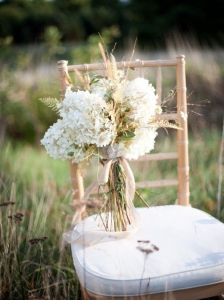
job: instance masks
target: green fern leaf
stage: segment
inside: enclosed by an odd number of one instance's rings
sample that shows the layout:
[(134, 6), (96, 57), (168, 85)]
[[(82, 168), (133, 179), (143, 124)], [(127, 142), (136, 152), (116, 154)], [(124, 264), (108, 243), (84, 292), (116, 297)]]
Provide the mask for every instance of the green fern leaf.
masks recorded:
[(59, 108), (58, 109), (57, 104), (61, 103), (60, 102), (59, 100), (55, 98), (48, 97), (46, 98), (40, 98), (39, 100), (54, 111), (58, 112)]

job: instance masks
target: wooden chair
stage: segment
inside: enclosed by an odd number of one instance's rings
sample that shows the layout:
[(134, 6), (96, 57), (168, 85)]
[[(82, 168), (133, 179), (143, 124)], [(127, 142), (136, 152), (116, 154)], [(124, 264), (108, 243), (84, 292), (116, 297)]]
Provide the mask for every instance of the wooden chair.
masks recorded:
[[(74, 265), (83, 291), (83, 299), (148, 299), (152, 300), (167, 299), (189, 300), (206, 298), (224, 293), (224, 225), (216, 219), (204, 212), (191, 207), (189, 203), (189, 174), (188, 151), (188, 119), (180, 117), (181, 113), (187, 115), (185, 65), (185, 57), (181, 55), (171, 60), (165, 60), (118, 62), (117, 67), (121, 69), (130, 68), (157, 68), (156, 90), (160, 101), (162, 93), (162, 69), (171, 67), (176, 73), (177, 115), (165, 115), (164, 118), (178, 118), (182, 130), (177, 130), (177, 153), (162, 153), (145, 155), (139, 158), (140, 161), (149, 160), (177, 159), (177, 179), (152, 181), (136, 183), (137, 187), (177, 186), (177, 205), (171, 205), (137, 208), (142, 220), (142, 224), (136, 233), (127, 238), (119, 240), (112, 239), (90, 246), (71, 244)], [(76, 70), (86, 72), (106, 69), (105, 64), (68, 65), (68, 61), (59, 61), (58, 66), (61, 84), (62, 98), (69, 83), (67, 74)], [(85, 208), (77, 204), (84, 194), (83, 178), (76, 164), (70, 164), (76, 210), (81, 209), (81, 213), (85, 217)]]

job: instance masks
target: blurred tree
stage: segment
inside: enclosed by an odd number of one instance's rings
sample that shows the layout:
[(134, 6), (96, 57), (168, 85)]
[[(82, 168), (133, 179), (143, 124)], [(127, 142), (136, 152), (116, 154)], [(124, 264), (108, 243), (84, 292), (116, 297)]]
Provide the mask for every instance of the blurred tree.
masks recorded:
[(99, 32), (104, 28), (114, 26), (120, 27), (121, 21), (123, 17), (123, 12), (121, 2), (118, 0), (112, 0), (114, 1), (106, 0), (91, 0), (90, 3), (88, 10), (86, 10), (85, 15), (89, 27), (88, 29), (88, 33), (95, 33)]
[(24, 14), (23, 10), (19, 7), (15, 6), (12, 7), (10, 4), (6, 5), (2, 5), (2, 3), (1, 2), (0, 9), (0, 34), (1, 38), (5, 39), (6, 38), (9, 36), (12, 36), (13, 38), (14, 39), (17, 33), (16, 30), (16, 28), (21, 28), (22, 24), (23, 24)]
[(61, 33), (56, 26), (48, 26), (50, 27), (46, 27), (43, 34), (43, 39), (45, 43), (48, 47), (48, 53), (50, 56), (57, 53), (59, 48), (61, 44), (60, 39), (61, 41), (62, 35)]
[(50, 1), (40, 0), (6, 0), (1, 2), (0, 3), (0, 37), (5, 38), (11, 35), (13, 38), (14, 43), (29, 43), (40, 42), (46, 28), (50, 26), (55, 26), (62, 34), (62, 41), (85, 41), (89, 35), (98, 33), (104, 28), (116, 25), (118, 28), (122, 18), (122, 7), (119, 0), (54, 0)]
[(125, 15), (127, 23), (126, 31), (128, 27), (128, 34), (138, 36), (138, 41), (142, 44), (146, 44), (163, 45), (167, 36), (173, 32), (179, 32), (184, 35), (196, 37), (200, 43), (213, 44), (215, 42), (224, 45), (224, 19), (222, 16), (222, 12), (219, 8), (221, 4), (224, 4), (224, 0), (216, 0), (212, 1), (204, 0), (200, 0), (196, 1), (192, 0), (185, 0), (181, 1), (175, 0), (162, 0), (158, 1), (152, 0), (131, 0), (124, 3), (125, 9)]
[(100, 51), (98, 46), (99, 42), (103, 43), (106, 49), (108, 49), (110, 45), (111, 45), (115, 38), (119, 37), (120, 33), (118, 28), (115, 26), (111, 26), (113, 27), (101, 29), (102, 30), (99, 37), (99, 34), (93, 34), (88, 37), (87, 42), (77, 47), (72, 51), (71, 52), (71, 61), (73, 61), (73, 63), (90, 63), (96, 61), (98, 61), (101, 56)]
[(124, 38), (130, 37), (134, 38), (138, 37), (138, 43), (143, 45), (145, 44), (157, 46), (164, 45), (166, 39), (172, 32), (176, 31), (181, 34), (195, 36), (201, 43), (218, 43), (224, 46), (224, 19), (222, 15), (221, 5), (224, 4), (224, 0), (213, 0), (212, 2), (207, 0), (184, 0), (180, 2), (179, 0), (112, 0), (53, 0), (49, 1), (45, 0), (4, 0), (0, 2), (0, 38), (5, 38), (12, 35), (14, 43), (29, 43), (40, 42), (46, 28), (50, 26), (55, 26), (61, 33), (63, 42), (71, 41), (83, 42), (92, 34), (96, 34), (104, 28), (109, 28), (115, 25), (121, 32), (121, 37)]
[(126, 17), (127, 21), (126, 30), (126, 34), (135, 38), (138, 37), (138, 42), (141, 44), (147, 40), (147, 43), (150, 44), (159, 38), (161, 32), (161, 28), (163, 28), (165, 22), (165, 18), (160, 17), (160, 5), (158, 1), (133, 0), (128, 2), (126, 6)]
[(58, 22), (58, 26), (59, 30), (63, 33), (63, 40), (66, 41), (80, 41), (84, 40), (87, 36), (86, 32), (85, 11), (88, 11), (89, 7), (90, 0), (55, 0), (51, 2), (55, 7), (57, 12), (56, 13), (56, 17)]
[(119, 0), (112, 0), (114, 1), (106, 0), (55, 0), (53, 1), (57, 8), (58, 14), (58, 18), (60, 23), (59, 28), (64, 34), (64, 40), (69, 41), (81, 41), (85, 40), (92, 34), (96, 34), (102, 31), (103, 28), (108, 28), (112, 26), (115, 26), (119, 28), (120, 21), (122, 17), (122, 10), (121, 4)]
[(0, 3), (0, 37), (4, 38), (8, 36), (12, 36), (14, 43), (29, 43), (36, 42), (40, 41), (41, 34), (43, 33), (45, 27), (56, 23), (54, 7), (50, 1), (38, 0), (7, 0)]

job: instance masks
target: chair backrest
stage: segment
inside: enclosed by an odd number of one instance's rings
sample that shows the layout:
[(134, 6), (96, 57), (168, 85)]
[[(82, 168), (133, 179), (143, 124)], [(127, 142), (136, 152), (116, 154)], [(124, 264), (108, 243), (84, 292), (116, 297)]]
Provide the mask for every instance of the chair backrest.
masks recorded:
[[(177, 118), (179, 123), (182, 130), (177, 130), (177, 152), (173, 153), (166, 153), (148, 154), (140, 157), (137, 161), (162, 160), (177, 159), (177, 179), (168, 179), (153, 181), (137, 182), (138, 187), (145, 187), (152, 188), (150, 187), (178, 186), (178, 204), (186, 206), (189, 205), (189, 170), (188, 147), (188, 130), (187, 117), (183, 118), (181, 115), (187, 116), (186, 90), (185, 55), (180, 55), (175, 58), (177, 59), (163, 60), (154, 60), (134, 61), (124, 62), (126, 61), (117, 62), (117, 68), (119, 69), (136, 68), (140, 70), (143, 68), (157, 68), (156, 89), (158, 96), (158, 102), (161, 102), (162, 88), (162, 68), (171, 67), (176, 68), (176, 85), (177, 107), (177, 114), (164, 114), (163, 118), (168, 120)], [(58, 68), (60, 76), (61, 92), (61, 96), (63, 100), (67, 88), (70, 84), (69, 73), (77, 71), (87, 73), (90, 71), (95, 71), (97, 70), (106, 71), (106, 63), (99, 63), (75, 65), (68, 65), (68, 61), (62, 60), (58, 62)], [(74, 192), (74, 199), (76, 204), (82, 197), (84, 193), (83, 177), (77, 165), (78, 164), (70, 164), (71, 177), (72, 181), (72, 185)]]

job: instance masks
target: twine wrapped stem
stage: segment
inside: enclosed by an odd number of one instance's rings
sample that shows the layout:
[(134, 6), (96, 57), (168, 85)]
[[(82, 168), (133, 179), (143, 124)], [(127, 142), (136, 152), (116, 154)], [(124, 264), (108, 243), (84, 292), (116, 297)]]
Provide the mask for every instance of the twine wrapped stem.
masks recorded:
[[(87, 245), (92, 245), (98, 243), (106, 237), (109, 237), (121, 239), (133, 234), (138, 228), (141, 222), (140, 217), (134, 207), (133, 202), (135, 191), (135, 180), (131, 169), (128, 163), (123, 157), (119, 157), (117, 151), (115, 151), (111, 147), (102, 150), (107, 152), (103, 161), (103, 167), (98, 176), (86, 190), (83, 197), (80, 202), (80, 206), (73, 218), (72, 229), (63, 235), (67, 242), (72, 243), (77, 243)], [(81, 217), (79, 213), (81, 207), (86, 204), (92, 191), (102, 185), (106, 186), (107, 184), (108, 190), (104, 194), (104, 202), (98, 214), (99, 218), (95, 217), (89, 224), (87, 219), (81, 221)]]
[(110, 224), (107, 218), (106, 221), (101, 217), (106, 231), (112, 231), (110, 230), (119, 231), (127, 231), (127, 225), (131, 223), (131, 218), (129, 210), (130, 208), (127, 201), (126, 186), (126, 176), (121, 162), (121, 158), (119, 158), (110, 164), (109, 176), (107, 184), (108, 188), (108, 192), (103, 194), (104, 199), (104, 203), (100, 210), (100, 217), (103, 212), (104, 216), (107, 212), (112, 212), (112, 219)]

